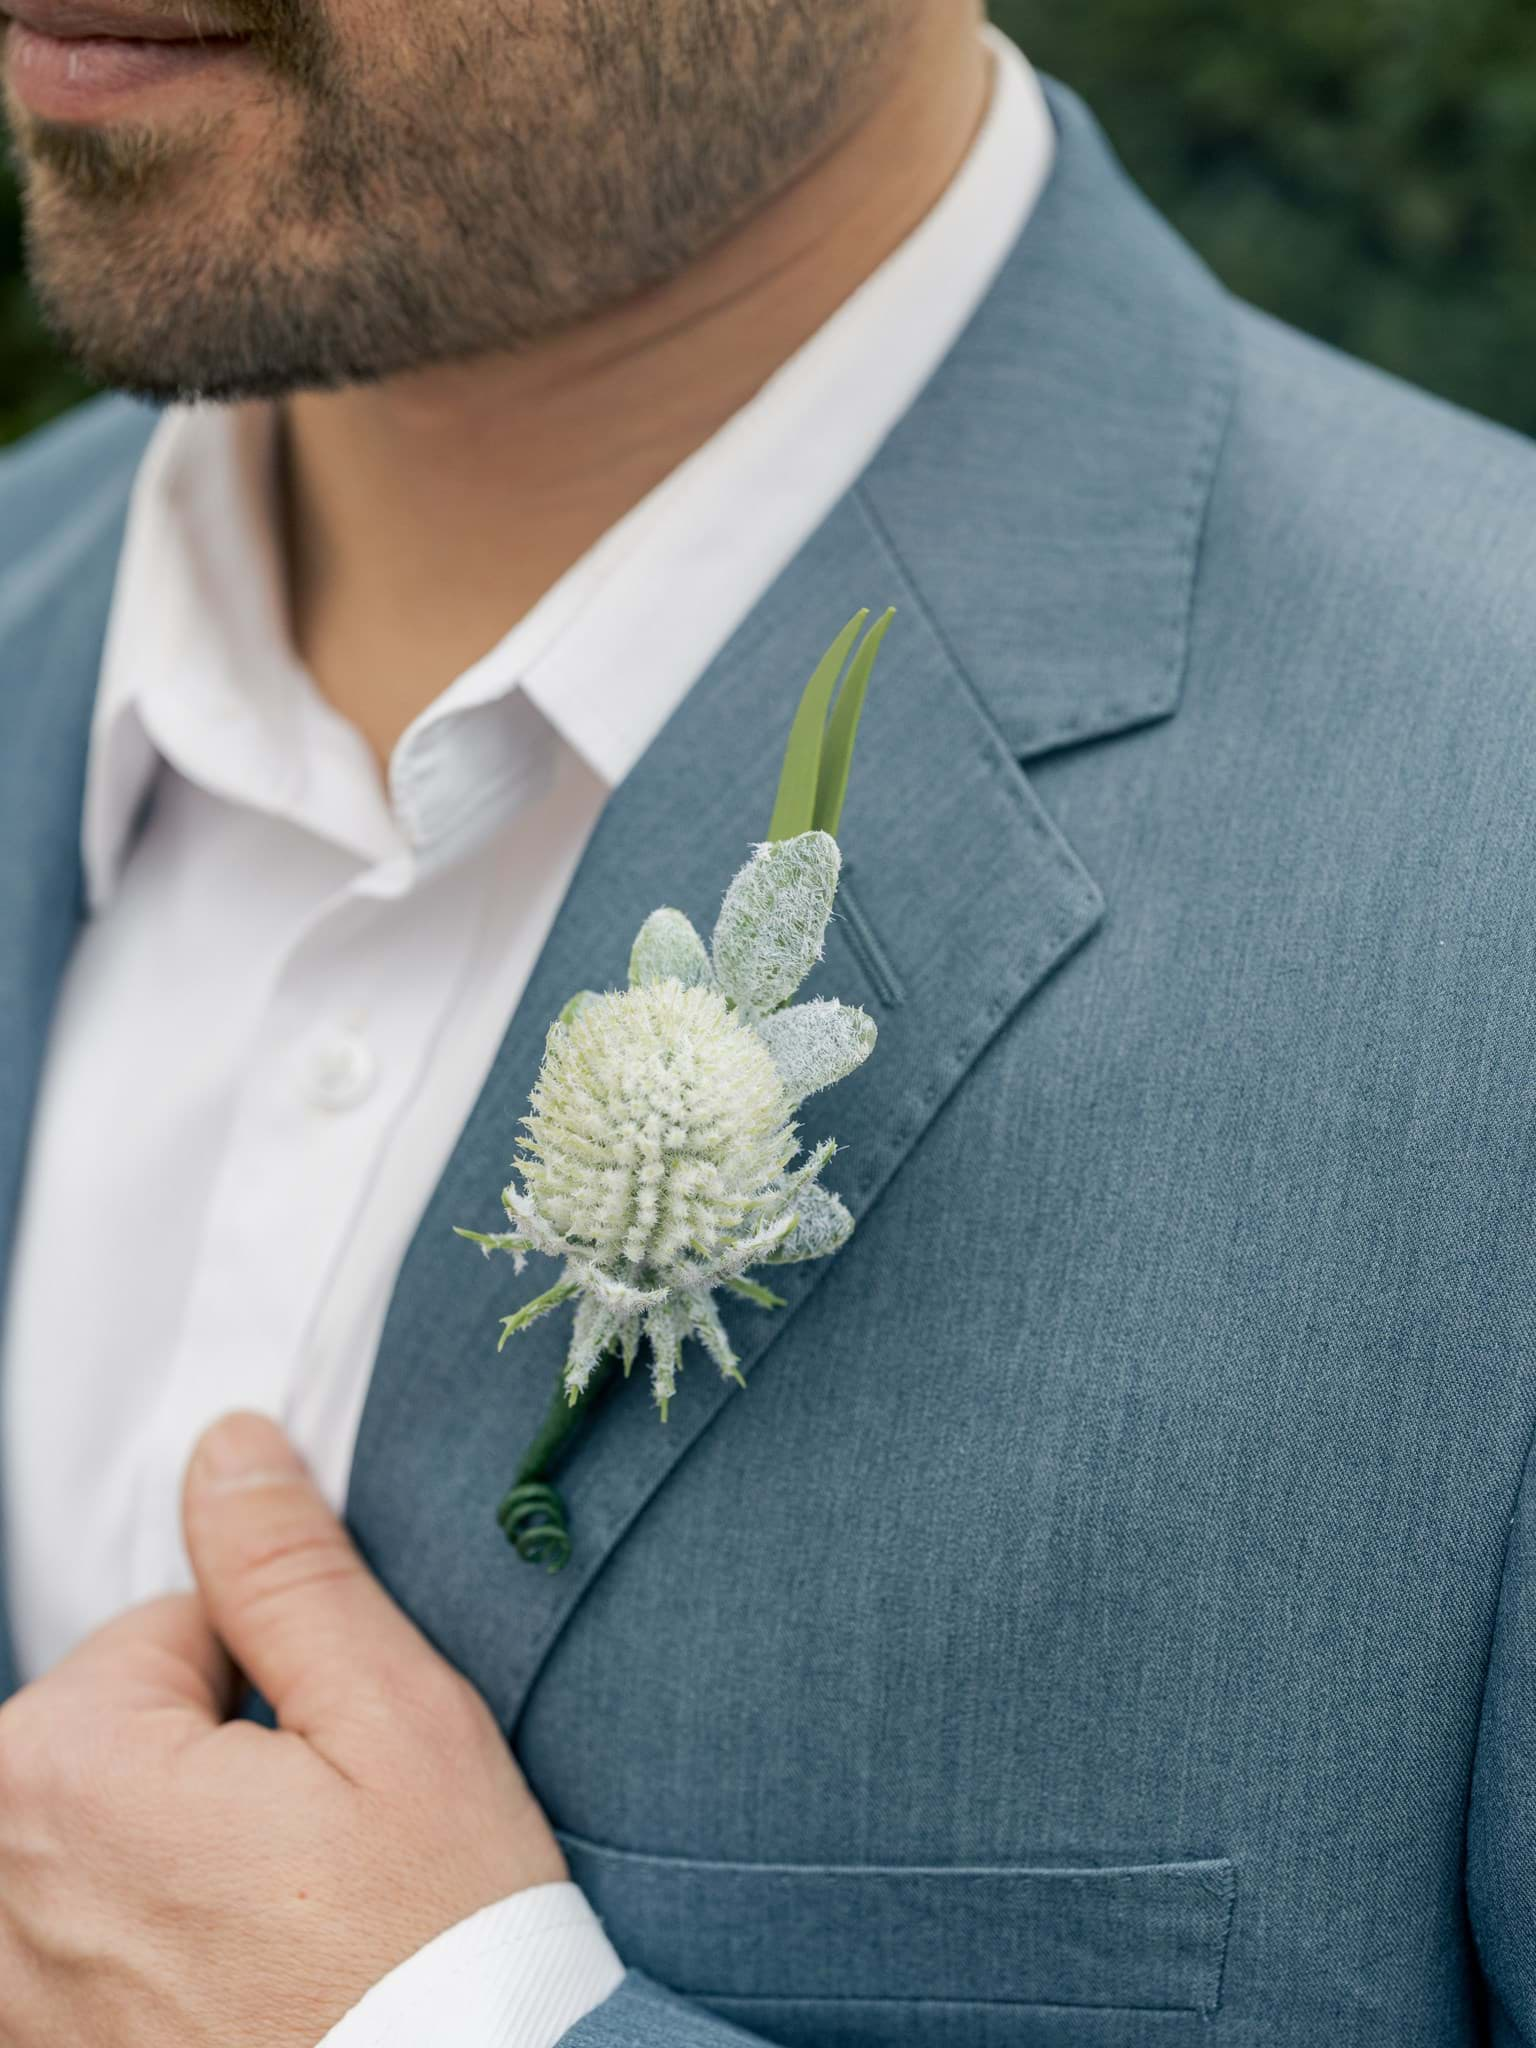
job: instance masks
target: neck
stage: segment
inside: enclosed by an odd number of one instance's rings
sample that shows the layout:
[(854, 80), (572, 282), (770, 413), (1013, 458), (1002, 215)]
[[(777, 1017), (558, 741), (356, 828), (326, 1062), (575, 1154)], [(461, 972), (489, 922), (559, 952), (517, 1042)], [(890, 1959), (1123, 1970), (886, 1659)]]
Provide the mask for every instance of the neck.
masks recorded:
[(382, 384), (295, 395), (282, 406), (283, 507), (293, 645), (326, 697), (362, 731), (382, 765), (405, 726), (460, 672), (485, 653), (602, 534), (735, 413), (913, 229), (949, 183), (970, 145), (987, 103), (990, 65), (972, 0), (927, 11), (880, 103), (755, 217), (683, 276), (570, 332), (514, 355), (430, 369)]

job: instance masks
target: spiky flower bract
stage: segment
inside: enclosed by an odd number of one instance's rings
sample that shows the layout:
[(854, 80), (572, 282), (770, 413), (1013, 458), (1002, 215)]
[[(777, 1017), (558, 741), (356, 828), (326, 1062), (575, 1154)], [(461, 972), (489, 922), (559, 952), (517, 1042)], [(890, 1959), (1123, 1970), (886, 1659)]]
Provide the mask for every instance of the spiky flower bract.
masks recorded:
[(555, 1286), (503, 1320), (502, 1340), (572, 1299), (577, 1307), (562, 1379), (571, 1402), (579, 1400), (604, 1356), (618, 1355), (627, 1373), (645, 1339), (654, 1394), (665, 1420), (686, 1338), (697, 1338), (723, 1375), (740, 1380), (739, 1366), (714, 1297), (721, 1286), (769, 1306), (777, 1299), (747, 1276), (750, 1268), (828, 1255), (848, 1239), (854, 1219), (818, 1176), (836, 1148), (826, 1140), (798, 1162), (794, 1112), (803, 1098), (850, 1073), (874, 1048), (875, 1024), (863, 1011), (825, 999), (792, 1006), (789, 1001), (820, 955), (839, 876), (840, 853), (829, 833), (812, 831), (760, 845), (730, 884), (709, 948), (680, 911), (662, 908), (647, 919), (634, 944), (627, 989), (574, 996), (549, 1033), (511, 1183), (501, 1192), (510, 1231), (461, 1234), (522, 1264), (532, 1250), (564, 1261)]

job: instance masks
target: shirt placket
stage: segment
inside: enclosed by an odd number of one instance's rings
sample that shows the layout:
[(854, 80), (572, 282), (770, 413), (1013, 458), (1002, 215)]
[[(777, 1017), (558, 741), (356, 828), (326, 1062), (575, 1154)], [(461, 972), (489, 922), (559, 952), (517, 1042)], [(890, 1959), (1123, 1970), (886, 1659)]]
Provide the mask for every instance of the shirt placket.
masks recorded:
[(227, 1144), (210, 1198), (171, 1367), (139, 1456), (131, 1575), (136, 1599), (188, 1582), (178, 1516), (180, 1485), (188, 1450), (203, 1426), (230, 1408), (253, 1408), (283, 1421), (293, 1405), (308, 1329), (347, 1245), (363, 1197), (459, 988), (474, 941), (480, 893), (463, 874), (424, 881), (408, 855), (370, 871), (318, 906), (297, 935), (275, 976), (247, 1056)]

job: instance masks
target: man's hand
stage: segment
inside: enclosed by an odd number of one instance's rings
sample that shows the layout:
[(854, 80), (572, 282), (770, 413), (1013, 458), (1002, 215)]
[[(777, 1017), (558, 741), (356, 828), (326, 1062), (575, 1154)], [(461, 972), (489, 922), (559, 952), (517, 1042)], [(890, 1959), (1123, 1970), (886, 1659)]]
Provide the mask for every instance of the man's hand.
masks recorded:
[[(189, 1465), (182, 1512), (201, 1594), (158, 1599), (119, 1618), (0, 1709), (0, 2045), (26, 2048), (311, 2048), (370, 1985), (447, 1926), (512, 1892), (568, 1876), (562, 1855), (483, 1700), (430, 1646), (371, 1576), (274, 1424), (239, 1414), (208, 1431)], [(223, 1719), (234, 1697), (234, 1660), (275, 1707), (281, 1732)]]

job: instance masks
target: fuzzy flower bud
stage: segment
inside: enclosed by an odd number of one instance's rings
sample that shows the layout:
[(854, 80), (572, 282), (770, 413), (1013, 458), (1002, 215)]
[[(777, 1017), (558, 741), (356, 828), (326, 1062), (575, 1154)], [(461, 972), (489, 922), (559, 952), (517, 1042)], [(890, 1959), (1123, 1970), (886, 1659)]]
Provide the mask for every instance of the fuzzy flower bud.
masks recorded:
[(774, 1060), (761, 1040), (731, 1013), (719, 991), (668, 979), (592, 999), (573, 1021), (553, 1030), (532, 1099), (520, 1169), (527, 1197), (546, 1224), (568, 1244), (627, 1284), (642, 1290), (679, 1285), (759, 1233), (764, 1216), (782, 1205), (781, 1174), (797, 1149), (790, 1102)]

